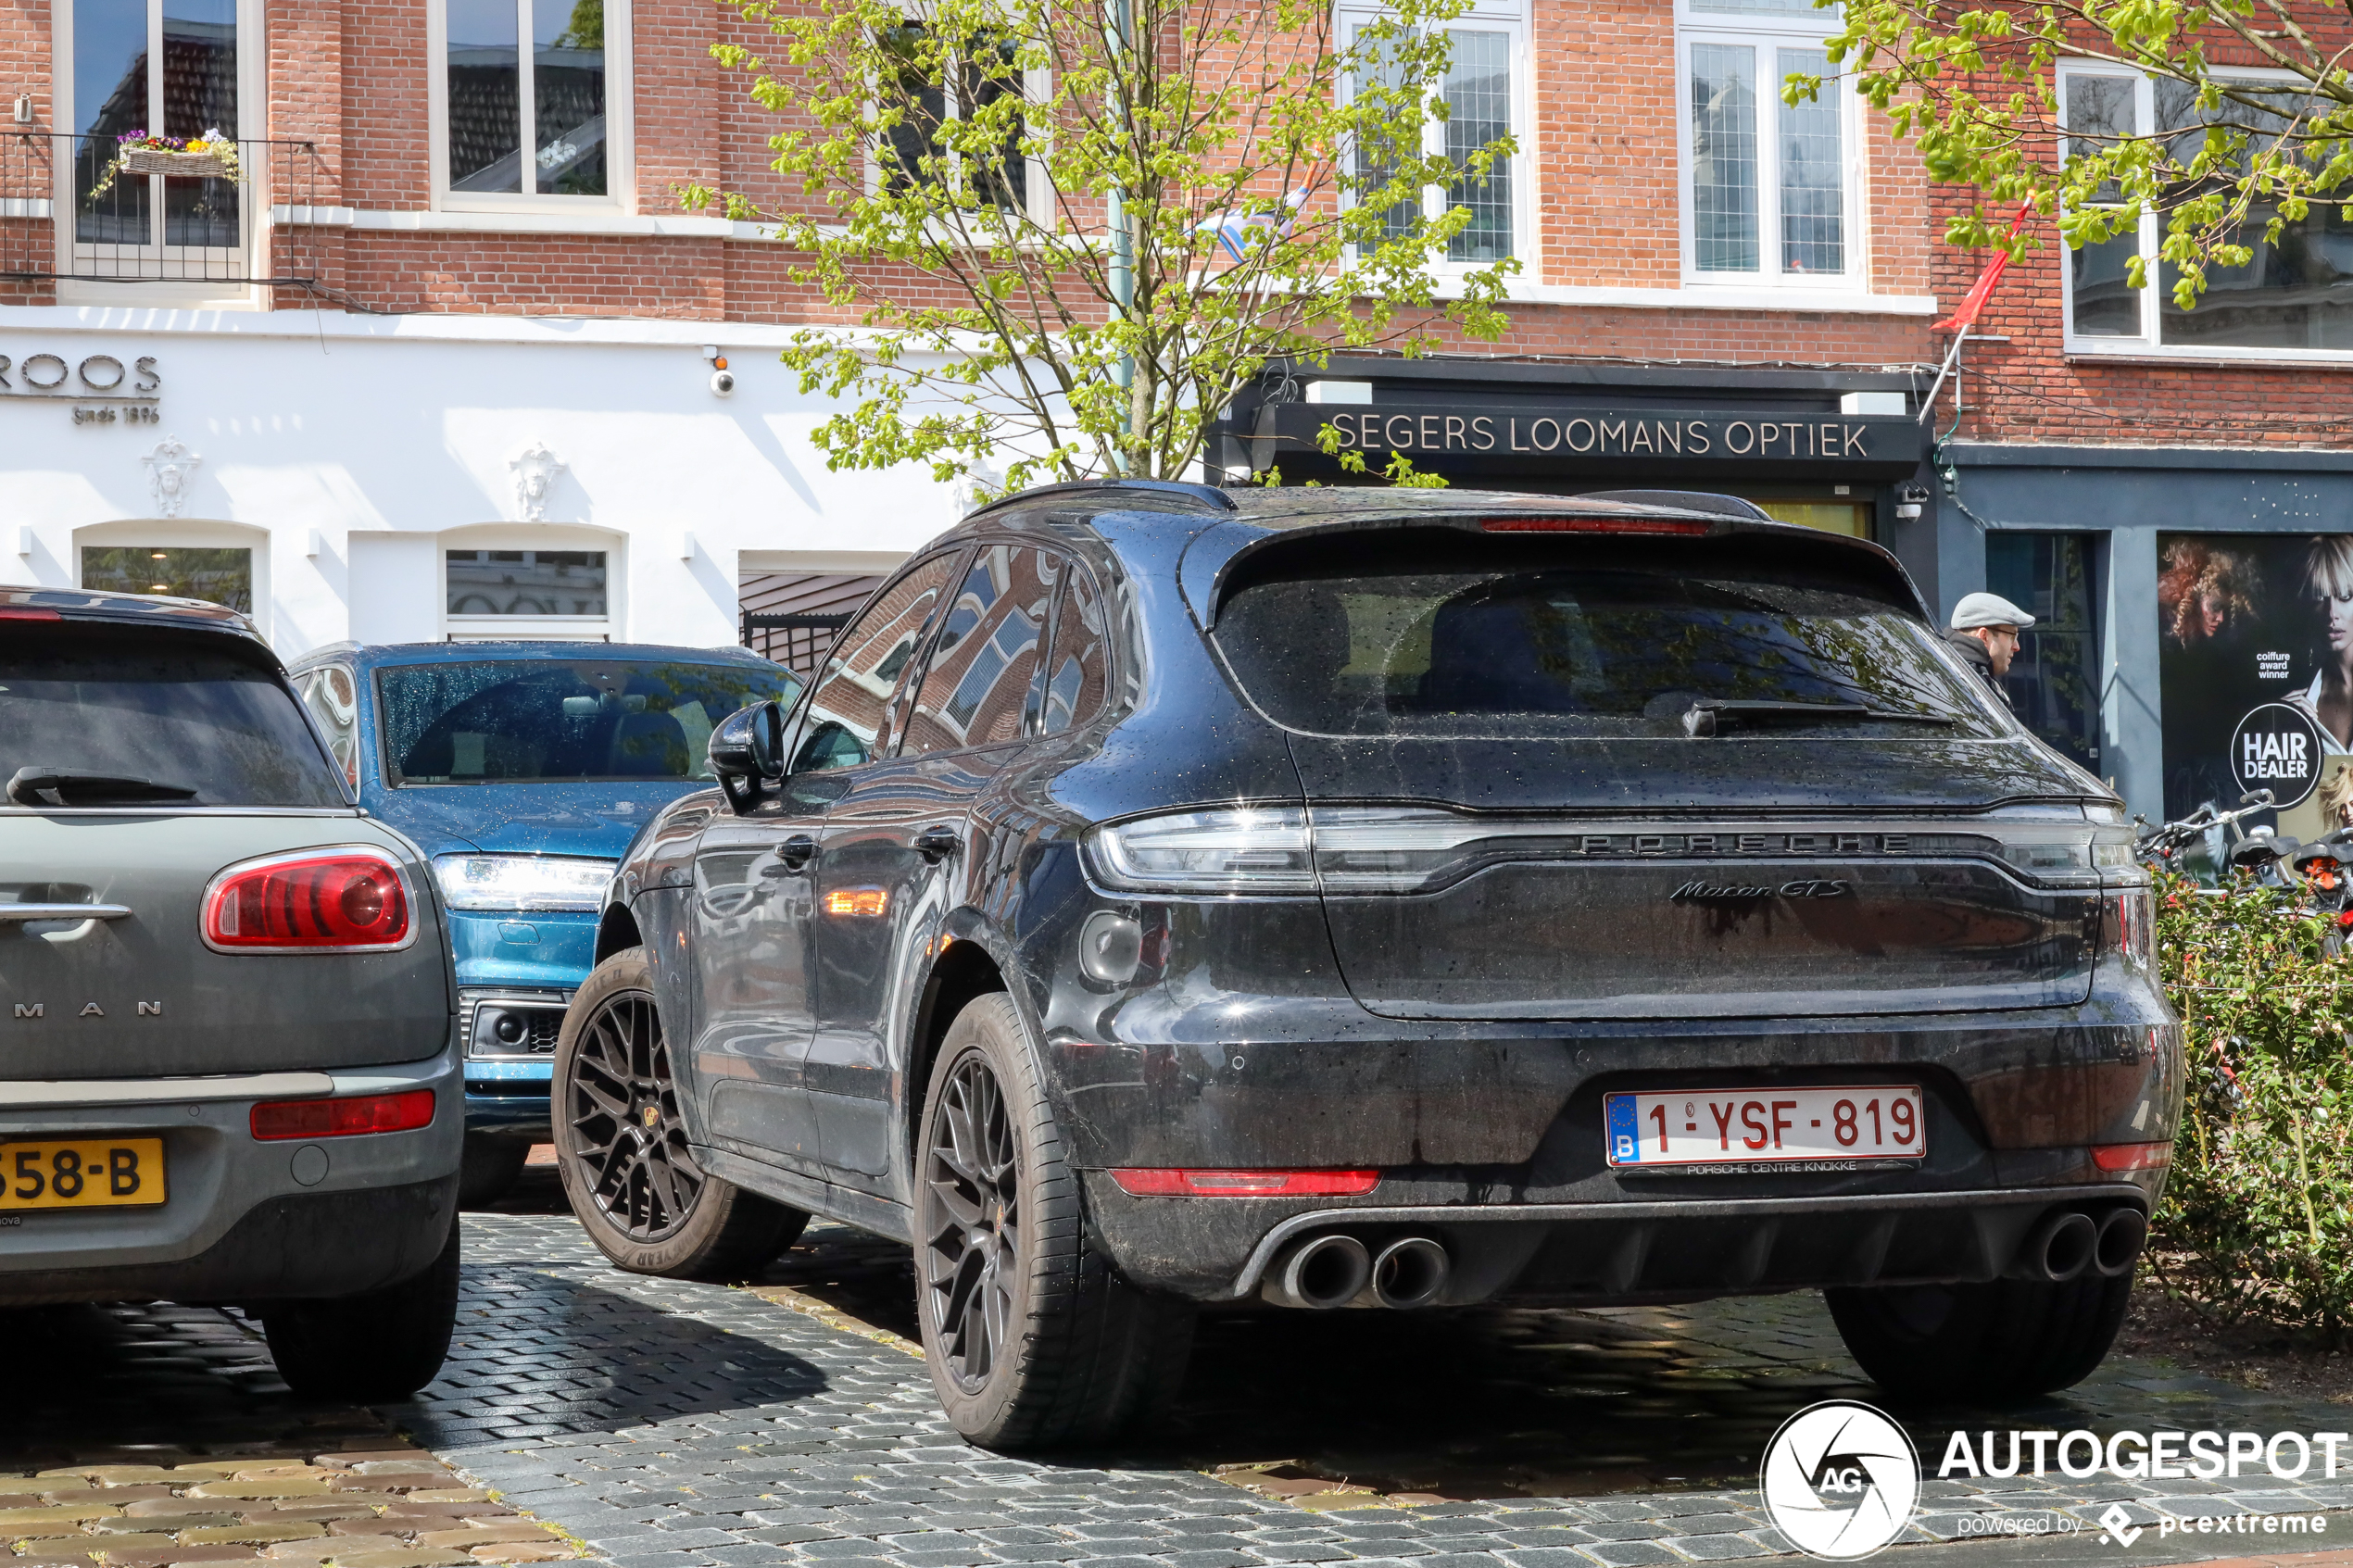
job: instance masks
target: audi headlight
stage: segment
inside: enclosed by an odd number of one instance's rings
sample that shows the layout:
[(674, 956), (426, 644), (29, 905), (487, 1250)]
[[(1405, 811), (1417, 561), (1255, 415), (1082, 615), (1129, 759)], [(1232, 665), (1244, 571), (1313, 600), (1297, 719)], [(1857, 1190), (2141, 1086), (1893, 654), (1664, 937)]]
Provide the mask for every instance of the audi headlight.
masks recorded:
[(519, 911), (598, 910), (616, 863), (610, 859), (547, 856), (472, 854), (438, 856), (432, 865), (446, 905), (453, 909)]

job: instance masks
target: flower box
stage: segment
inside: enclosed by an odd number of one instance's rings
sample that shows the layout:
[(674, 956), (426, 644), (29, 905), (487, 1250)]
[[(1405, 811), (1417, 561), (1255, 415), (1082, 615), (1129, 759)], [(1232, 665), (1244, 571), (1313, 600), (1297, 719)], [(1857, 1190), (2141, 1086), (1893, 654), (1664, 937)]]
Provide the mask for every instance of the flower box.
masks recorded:
[(209, 152), (179, 151), (135, 147), (125, 149), (120, 156), (120, 167), (125, 172), (140, 175), (162, 175), (187, 178), (234, 179), (234, 172), (219, 155)]

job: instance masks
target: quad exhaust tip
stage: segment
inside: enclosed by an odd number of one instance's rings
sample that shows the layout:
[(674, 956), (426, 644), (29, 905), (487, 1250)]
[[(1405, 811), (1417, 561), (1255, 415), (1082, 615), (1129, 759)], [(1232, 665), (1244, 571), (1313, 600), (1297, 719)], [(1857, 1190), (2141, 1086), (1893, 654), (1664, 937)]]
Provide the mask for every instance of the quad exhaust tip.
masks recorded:
[(1315, 1236), (1294, 1247), (1280, 1260), (1263, 1290), (1266, 1298), (1277, 1305), (1328, 1310), (1342, 1307), (1364, 1291), (1372, 1273), (1372, 1258), (1362, 1242), (1344, 1234)]
[(1378, 1306), (1406, 1311), (1432, 1303), (1444, 1288), (1450, 1273), (1450, 1261), (1443, 1246), (1426, 1236), (1408, 1236), (1389, 1243), (1373, 1261), (1369, 1286)]
[(1325, 1235), (1300, 1242), (1281, 1255), (1262, 1287), (1262, 1297), (1274, 1305), (1321, 1310), (1351, 1306), (1408, 1310), (1431, 1304), (1442, 1294), (1451, 1274), (1451, 1259), (1441, 1243), (1426, 1236), (1407, 1236), (1387, 1242), (1376, 1256), (1360, 1239), (1345, 1235)]
[(2090, 1272), (2105, 1278), (2118, 1278), (2131, 1273), (2145, 1243), (2148, 1227), (2146, 1216), (2132, 1205), (2119, 1205), (2095, 1213), (2069, 1210), (2048, 1213), (2028, 1236), (2011, 1270), (2011, 1276), (2042, 1283), (2066, 1283)]

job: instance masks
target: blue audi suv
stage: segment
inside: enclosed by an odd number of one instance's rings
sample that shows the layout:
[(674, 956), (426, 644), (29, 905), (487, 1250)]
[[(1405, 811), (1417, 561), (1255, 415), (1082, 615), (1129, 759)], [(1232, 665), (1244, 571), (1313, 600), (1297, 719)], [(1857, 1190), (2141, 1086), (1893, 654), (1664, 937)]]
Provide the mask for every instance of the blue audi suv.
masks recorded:
[(460, 1202), (492, 1202), (518, 1177), (532, 1144), (549, 1138), (548, 1079), (558, 1031), (568, 1000), (588, 973), (606, 881), (636, 832), (673, 798), (712, 783), (705, 751), (714, 724), (749, 703), (793, 700), (800, 684), (788, 671), (745, 650), (579, 642), (512, 641), (461, 644), (328, 645), (297, 660), (290, 673), (364, 809), (423, 847), (447, 909), (456, 967), (467, 1132)]

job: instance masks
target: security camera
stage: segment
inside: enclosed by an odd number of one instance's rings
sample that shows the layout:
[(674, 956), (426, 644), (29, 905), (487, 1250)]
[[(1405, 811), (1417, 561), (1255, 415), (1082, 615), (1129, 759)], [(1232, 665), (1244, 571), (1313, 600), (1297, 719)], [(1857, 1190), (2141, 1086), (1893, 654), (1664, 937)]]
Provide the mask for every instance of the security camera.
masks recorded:
[(722, 397), (731, 396), (736, 387), (736, 377), (732, 371), (724, 370), (712, 371), (709, 383), (710, 389), (714, 395)]

